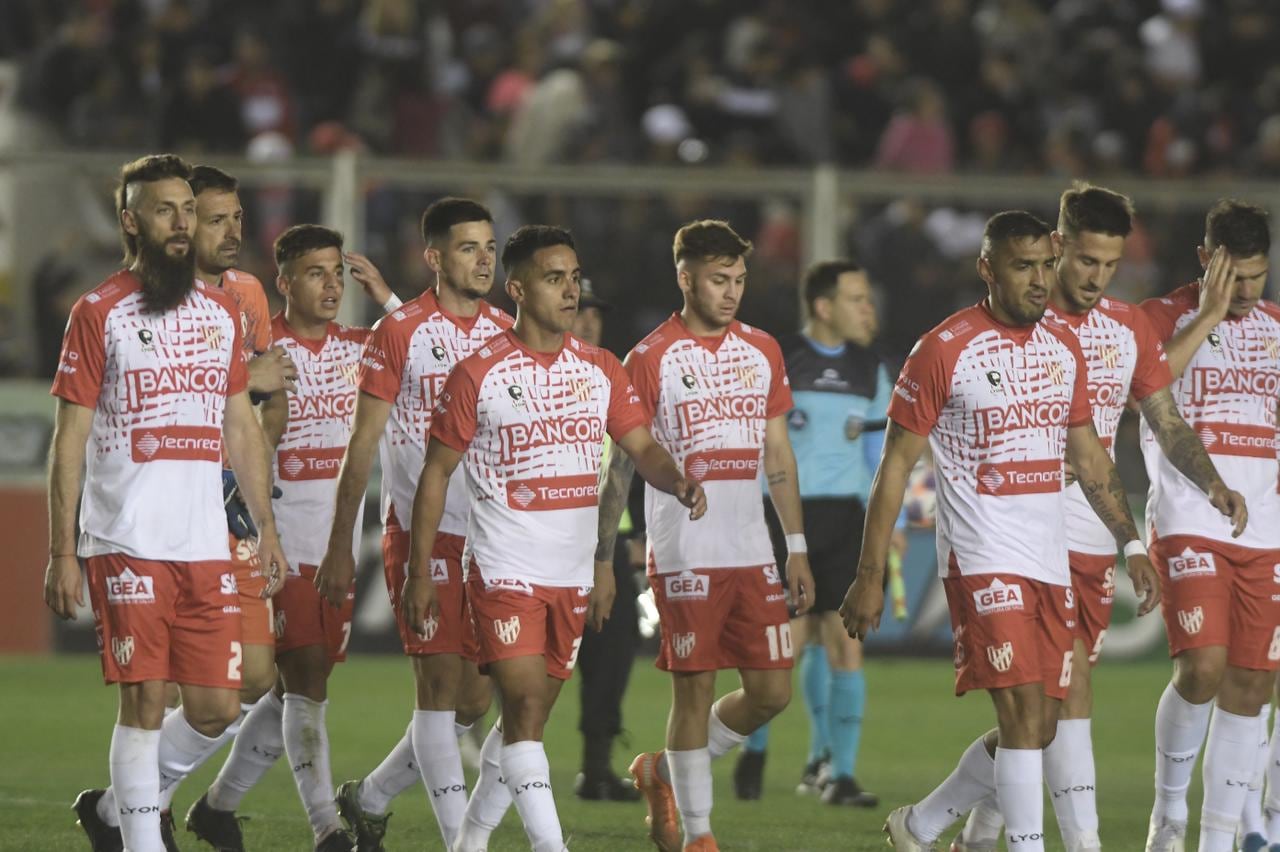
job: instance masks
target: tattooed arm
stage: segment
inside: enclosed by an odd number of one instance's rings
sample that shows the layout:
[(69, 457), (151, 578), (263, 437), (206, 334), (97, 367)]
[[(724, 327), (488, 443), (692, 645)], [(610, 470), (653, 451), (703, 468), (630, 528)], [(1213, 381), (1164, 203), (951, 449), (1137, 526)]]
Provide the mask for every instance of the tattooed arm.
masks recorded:
[(1165, 388), (1151, 394), (1141, 401), (1142, 414), (1170, 463), (1208, 496), (1210, 503), (1233, 522), (1233, 537), (1242, 534), (1247, 523), (1247, 510), (1244, 497), (1226, 486), (1198, 437), (1180, 414), (1169, 390)]
[(628, 454), (610, 442), (600, 476), (599, 494), (598, 542), (595, 554), (595, 562), (612, 562), (614, 553), (619, 521), (627, 505), (628, 496), (635, 471), (635, 467)]

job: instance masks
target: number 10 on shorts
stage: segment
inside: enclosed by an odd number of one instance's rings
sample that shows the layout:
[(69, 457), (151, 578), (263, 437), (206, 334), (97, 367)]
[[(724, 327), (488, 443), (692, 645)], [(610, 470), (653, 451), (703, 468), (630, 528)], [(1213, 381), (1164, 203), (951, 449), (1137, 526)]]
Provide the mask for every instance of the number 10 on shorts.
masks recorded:
[(770, 661), (776, 661), (783, 659), (789, 659), (793, 657), (793, 648), (790, 624), (785, 623), (778, 625), (771, 625), (765, 628), (766, 638), (768, 645)]

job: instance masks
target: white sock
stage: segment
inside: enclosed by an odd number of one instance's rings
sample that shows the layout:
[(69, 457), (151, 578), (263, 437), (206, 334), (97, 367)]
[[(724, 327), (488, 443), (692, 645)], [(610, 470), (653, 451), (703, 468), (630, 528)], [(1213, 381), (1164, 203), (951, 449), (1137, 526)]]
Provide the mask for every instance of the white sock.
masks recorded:
[(960, 818), (980, 801), (996, 792), (994, 759), (987, 751), (983, 735), (973, 742), (962, 755), (955, 769), (941, 784), (920, 802), (912, 806), (908, 819), (908, 827), (912, 834), (927, 846), (934, 841), (953, 823)]
[(995, 773), (997, 802), (1006, 824), (1005, 828), (1006, 842), (1010, 852), (1044, 852), (1043, 811), (1043, 752), (1039, 749), (1008, 749), (997, 746), (995, 760)]
[[(687, 846), (700, 836), (711, 833), (710, 816), (713, 800), (713, 783), (711, 771), (711, 753), (709, 748), (682, 750), (666, 750), (666, 756), (675, 800), (684, 830), (684, 841)], [(713, 707), (712, 718), (718, 722)]]
[(361, 809), (368, 813), (380, 816), (386, 813), (391, 800), (410, 787), (418, 783), (421, 777), (413, 754), (412, 735), (413, 725), (411, 721), (404, 735), (379, 765), (363, 779), (358, 789), (358, 802)]
[[(228, 739), (225, 735), (215, 738), (208, 738), (193, 729), (186, 720), (184, 713), (172, 712), (178, 708), (166, 708), (161, 729), (158, 761), (160, 785), (159, 804), (161, 811), (168, 809), (181, 781), (202, 764)], [(99, 800), (97, 808), (99, 815), (111, 825), (118, 825), (117, 805), (113, 788), (109, 787)]]
[(1272, 731), (1266, 766), (1266, 793), (1264, 801), (1266, 820), (1266, 834), (1269, 839), (1273, 837), (1280, 843), (1280, 713), (1278, 713)]
[(117, 724), (114, 728), (109, 751), (109, 764), (112, 786), (116, 794), (118, 819), (124, 847), (132, 852), (165, 852), (160, 832), (159, 781), (158, 762), (161, 734), (160, 730), (146, 730)]
[(1256, 715), (1242, 716), (1224, 711), (1221, 707), (1216, 707), (1210, 724), (1203, 765), (1203, 780), (1204, 794), (1201, 816), (1199, 852), (1231, 852), (1254, 766), (1258, 744)]
[(708, 725), (708, 742), (707, 749), (712, 760), (724, 755), (744, 741), (748, 735), (736, 732), (723, 723), (718, 714), (718, 702), (713, 705), (709, 714)]
[(325, 718), (328, 701), (318, 702), (298, 694), (286, 693), (283, 701), (282, 728), (284, 745), (297, 789), (317, 841), (321, 840), (342, 827), (334, 798), (329, 745)]
[(511, 804), (512, 799), (503, 777), (500, 761), (503, 744), (503, 732), (496, 723), (482, 744), (479, 776), (466, 808), (465, 817), (455, 845), (456, 852), (475, 852), (486, 849), (489, 837), (499, 824)]
[(285, 751), (282, 730), (283, 702), (270, 690), (253, 707), (242, 721), (227, 759), (207, 794), (208, 805), (216, 810), (235, 811), (245, 795), (263, 776)]
[(413, 750), (447, 850), (452, 846), (462, 821), (467, 804), (467, 790), (455, 728), (455, 711), (434, 711), (414, 710), (412, 733)]
[(1170, 683), (1162, 694), (1157, 707), (1155, 725), (1156, 758), (1155, 765), (1155, 801), (1152, 814), (1152, 821), (1165, 819), (1177, 822), (1187, 822), (1187, 810), (1186, 794), (1194, 771), (1195, 763), (1209, 726), (1212, 703), (1192, 704), (1179, 695)]
[(994, 792), (978, 802), (970, 812), (961, 835), (964, 842), (977, 846), (996, 846), (1002, 834), (1004, 822)]
[(1257, 716), (1257, 727), (1258, 747), (1244, 807), (1241, 814), (1240, 835), (1257, 834), (1267, 838), (1267, 831), (1264, 820), (1262, 798), (1269, 753), (1268, 733), (1269, 729), (1270, 705), (1266, 704)]
[(1088, 849), (1100, 845), (1097, 839), (1099, 825), (1096, 802), (1096, 775), (1091, 739), (1091, 720), (1086, 718), (1060, 720), (1057, 725), (1055, 739), (1043, 752), (1044, 777), (1049, 787), (1051, 799), (1065, 846), (1070, 851), (1081, 845)]
[(501, 770), (534, 852), (561, 852), (564, 848), (563, 837), (549, 777), (549, 766), (543, 743), (536, 741), (526, 740), (502, 746), (500, 760)]

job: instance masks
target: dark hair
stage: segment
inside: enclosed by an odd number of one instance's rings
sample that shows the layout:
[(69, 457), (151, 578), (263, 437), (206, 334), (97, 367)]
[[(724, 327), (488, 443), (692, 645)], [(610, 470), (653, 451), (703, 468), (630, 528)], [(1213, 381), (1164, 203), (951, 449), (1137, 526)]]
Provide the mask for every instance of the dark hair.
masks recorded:
[(238, 191), (239, 184), (237, 179), (231, 175), (215, 167), (207, 165), (196, 165), (192, 169), (189, 181), (193, 194), (197, 196), (206, 191), (212, 191), (224, 193), (232, 193)]
[(830, 260), (816, 263), (810, 266), (803, 276), (801, 288), (803, 297), (811, 313), (817, 300), (821, 298), (829, 298), (834, 294), (839, 277), (844, 274), (862, 272), (863, 268), (857, 263), (850, 260)]
[(1268, 213), (1261, 207), (1234, 199), (1223, 199), (1214, 204), (1206, 216), (1205, 235), (1205, 248), (1224, 247), (1233, 258), (1242, 259), (1269, 254), (1270, 244)]
[(421, 223), (421, 232), (424, 243), (429, 245), (447, 238), (454, 225), (472, 222), (493, 222), (492, 214), (485, 206), (469, 199), (454, 197), (446, 197), (436, 201), (427, 207), (422, 216)]
[(1000, 212), (994, 215), (986, 222), (983, 235), (981, 253), (982, 257), (989, 257), (996, 245), (1016, 239), (1026, 239), (1037, 240), (1051, 235), (1051, 227), (1040, 218), (1026, 211), (1016, 210)]
[(685, 260), (704, 260), (716, 258), (735, 258), (749, 256), (753, 249), (752, 242), (739, 236), (726, 221), (721, 220), (703, 219), (687, 223), (676, 232), (673, 244), (673, 254), (676, 265)]
[(344, 243), (343, 235), (339, 231), (316, 224), (298, 224), (287, 229), (274, 241), (274, 254), (277, 267), (281, 267), (286, 263), (316, 250), (327, 248), (335, 248), (341, 251)]
[(520, 227), (508, 237), (502, 251), (501, 262), (508, 278), (517, 277), (519, 268), (539, 250), (562, 245), (577, 250), (570, 231), (561, 227), (549, 225), (526, 225)]
[(1061, 195), (1057, 230), (1063, 235), (1074, 238), (1083, 232), (1101, 233), (1111, 236), (1127, 237), (1132, 229), (1133, 203), (1127, 196), (1105, 188), (1078, 181)]
[[(125, 164), (121, 168), (119, 179), (115, 194), (116, 210), (118, 220), (126, 208), (131, 185), (142, 183), (150, 183), (173, 178), (191, 180), (191, 167), (182, 158), (173, 154), (158, 154), (145, 156)], [(121, 229), (124, 254), (124, 262), (126, 266), (132, 264), (137, 255), (137, 237)]]

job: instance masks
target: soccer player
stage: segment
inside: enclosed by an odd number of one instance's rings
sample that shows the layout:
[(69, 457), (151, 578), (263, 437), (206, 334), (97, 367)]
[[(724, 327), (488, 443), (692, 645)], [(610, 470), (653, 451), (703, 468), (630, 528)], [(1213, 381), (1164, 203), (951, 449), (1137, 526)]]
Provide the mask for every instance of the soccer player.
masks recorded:
[(1125, 553), (1142, 615), (1151, 610), (1160, 597), (1155, 576), (1130, 515), (1124, 488), (1091, 420), (1084, 358), (1075, 335), (1060, 322), (1043, 318), (1051, 291), (1055, 259), (1049, 226), (1029, 213), (1012, 211), (994, 215), (986, 225), (977, 270), (988, 286), (988, 299), (949, 318), (918, 340), (895, 385), (881, 464), (873, 485), (857, 576), (840, 610), (850, 634), (861, 639), (878, 625), (884, 602), (883, 581), (889, 540), (909, 473), (928, 442), (938, 469), (937, 549), (955, 636), (956, 693), (986, 688), (994, 703), (998, 728), (971, 743), (953, 774), (923, 801), (891, 812), (885, 828), (895, 849), (928, 850), (954, 819), (994, 792), (1005, 821), (1008, 847), (1026, 852), (1043, 850), (1042, 748), (1053, 739), (1058, 701), (1065, 697), (1073, 669), (1072, 621), (1078, 617), (1072, 592), (1064, 528), (1063, 457), (1067, 458), (1091, 505)]
[[(1060, 321), (1076, 335), (1086, 360), (1088, 391), (1095, 428), (1111, 456), (1121, 416), (1130, 395), (1140, 403), (1143, 416), (1172, 465), (1208, 497), (1211, 504), (1243, 526), (1245, 515), (1244, 497), (1226, 487), (1196, 435), (1179, 414), (1169, 387), (1172, 380), (1163, 346), (1141, 310), (1104, 295), (1123, 256), (1125, 241), (1132, 227), (1133, 208), (1129, 198), (1101, 187), (1080, 183), (1061, 195), (1057, 230), (1053, 235), (1057, 274), (1046, 315)], [(1099, 849), (1096, 783), (1090, 728), (1092, 710), (1091, 669), (1097, 661), (1110, 620), (1115, 587), (1116, 557), (1112, 536), (1093, 511), (1079, 483), (1071, 483), (1066, 492), (1066, 537), (1076, 613), (1071, 684), (1060, 709), (1055, 739), (1044, 751), (1045, 777), (1067, 851)], [(955, 852), (996, 848), (1001, 820), (990, 799), (973, 811), (962, 839), (953, 845)]]
[[(702, 517), (707, 505), (701, 486), (687, 478), (645, 427), (643, 410), (622, 366), (613, 355), (568, 334), (578, 311), (580, 271), (572, 236), (561, 228), (533, 224), (519, 229), (507, 239), (502, 255), (507, 291), (518, 307), (514, 326), (457, 365), (444, 385), (415, 501), (408, 575), (401, 600), (405, 623), (425, 635), (441, 606), (430, 560), (453, 472), (464, 458), (467, 486), (475, 496), (468, 528), (468, 597), (476, 626), (480, 662), (490, 671), (503, 699), (501, 772), (535, 852), (565, 850), (542, 740), (544, 724), (565, 680), (572, 674), (585, 622), (600, 623), (615, 596), (611, 561), (592, 568), (592, 544), (597, 523), (597, 483), (605, 434), (630, 457), (646, 482), (677, 498), (690, 519)], [(454, 847), (472, 852), (469, 842)]]
[[(191, 233), (196, 211), (188, 165), (175, 155), (144, 156), (122, 168), (116, 199), (127, 266), (78, 301), (69, 320), (53, 392), (59, 399), (50, 468), (51, 559), (46, 575), (45, 600), (58, 615), (69, 619), (82, 601), (80, 557), (84, 558), (106, 682), (120, 684), (120, 708), (109, 754), (117, 828), (97, 812), (104, 791), (86, 791), (76, 802), (76, 812), (95, 849), (163, 850), (160, 822), (161, 779), (202, 760), (237, 714), (243, 652), (237, 587), (228, 551), (220, 485), (223, 450), (243, 483), (244, 496), (258, 529), (266, 597), (280, 587), (287, 566), (272, 519), (265, 445), (248, 397), (240, 321), (233, 303), (195, 280)], [(164, 720), (166, 682), (178, 682), (184, 706)], [(77, 546), (75, 496), (82, 464), (87, 464)]]
[[(673, 698), (665, 750), (637, 755), (630, 772), (647, 800), (650, 837), (661, 850), (681, 849), (675, 810), (683, 821), (685, 850), (716, 850), (710, 824), (712, 797), (711, 760), (726, 753), (788, 705), (793, 652), (783, 578), (774, 560), (757, 483), (762, 463), (787, 539), (786, 582), (800, 614), (812, 603), (813, 583), (806, 555), (795, 463), (784, 417), (793, 406), (779, 347), (770, 335), (735, 320), (746, 282), (746, 259), (753, 247), (722, 220), (700, 220), (681, 227), (674, 236), (673, 255), (684, 306), (634, 348), (625, 361), (656, 439), (675, 457), (688, 478), (706, 484), (712, 515), (699, 529), (689, 524), (675, 502), (651, 487), (646, 490), (649, 576), (663, 627), (658, 666), (672, 674)], [(607, 565), (633, 472), (629, 459), (612, 456), (603, 490), (597, 565)], [(742, 687), (715, 701), (715, 674), (722, 668), (738, 669)]]
[(422, 778), (447, 847), (452, 845), (468, 800), (457, 738), (488, 710), (489, 681), (479, 675), (473, 660), (474, 644), (464, 598), (462, 555), (470, 502), (462, 477), (455, 478), (430, 564), (440, 594), (440, 610), (422, 635), (401, 618), (400, 600), (409, 554), (409, 521), (438, 395), (452, 366), (511, 325), (509, 316), (483, 301), (493, 284), (496, 248), (490, 211), (469, 199), (444, 198), (429, 206), (422, 217), (425, 262), (435, 277), (435, 286), (377, 323), (362, 358), (351, 441), (341, 463), (333, 524), (326, 552), (316, 574), (316, 587), (336, 608), (343, 605), (355, 571), (351, 542), (376, 450), (381, 446), (384, 575), (406, 654), (411, 658), (416, 688), (415, 712), (406, 734), (374, 771), (362, 780), (345, 782), (338, 790), (338, 807), (362, 848), (378, 849), (387, 827), (387, 807), (393, 797)]
[[(787, 414), (788, 432), (796, 455), (806, 539), (811, 544), (810, 561), (816, 586), (811, 614), (791, 621), (793, 647), (800, 649), (800, 678), (810, 725), (810, 749), (798, 792), (818, 792), (825, 803), (875, 807), (879, 798), (858, 786), (854, 774), (866, 697), (861, 642), (848, 636), (838, 615), (839, 606), (854, 576), (871, 480), (883, 445), (883, 429), (892, 383), (881, 359), (869, 349), (876, 331), (875, 309), (866, 272), (853, 261), (840, 260), (815, 263), (805, 274), (801, 289), (810, 317), (803, 331), (778, 340), (796, 407)], [(735, 792), (741, 799), (760, 797), (768, 724), (748, 736), (734, 771)], [(777, 515), (768, 504), (765, 513), (779, 563), (786, 559)], [(901, 553), (904, 537), (898, 534), (894, 546)]]
[(1156, 793), (1147, 844), (1148, 850), (1182, 849), (1187, 819), (1186, 792), (1201, 744), (1206, 740), (1199, 849), (1206, 852), (1231, 848), (1254, 769), (1275, 670), (1280, 667), (1280, 597), (1274, 593), (1280, 559), (1280, 494), (1277, 490), (1276, 412), (1280, 370), (1280, 308), (1262, 299), (1269, 266), (1270, 235), (1266, 212), (1243, 202), (1224, 199), (1207, 212), (1204, 243), (1198, 250), (1204, 273), (1202, 279), (1141, 306), (1164, 344), (1175, 380), (1171, 390), (1180, 414), (1195, 430), (1227, 484), (1245, 495), (1252, 520), (1243, 531), (1204, 511), (1196, 488), (1158, 447), (1150, 424), (1142, 424), (1142, 445), (1151, 484), (1148, 512), (1152, 560), (1159, 569), (1165, 600), (1163, 610), (1175, 671), (1156, 709)]

